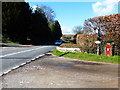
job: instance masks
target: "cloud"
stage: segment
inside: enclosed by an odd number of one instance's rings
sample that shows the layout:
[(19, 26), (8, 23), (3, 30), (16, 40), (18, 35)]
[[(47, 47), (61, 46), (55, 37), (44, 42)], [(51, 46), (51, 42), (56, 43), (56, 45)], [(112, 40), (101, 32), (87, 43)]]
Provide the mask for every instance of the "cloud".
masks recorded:
[(106, 0), (101, 2), (99, 1), (92, 5), (92, 6), (94, 13), (98, 16), (110, 14), (113, 12), (116, 5), (117, 3), (118, 5), (119, 0)]
[(62, 33), (65, 34), (73, 34), (72, 31), (72, 29), (68, 27), (62, 26), (61, 25)]
[(38, 6), (34, 5), (36, 6), (32, 6), (34, 12)]

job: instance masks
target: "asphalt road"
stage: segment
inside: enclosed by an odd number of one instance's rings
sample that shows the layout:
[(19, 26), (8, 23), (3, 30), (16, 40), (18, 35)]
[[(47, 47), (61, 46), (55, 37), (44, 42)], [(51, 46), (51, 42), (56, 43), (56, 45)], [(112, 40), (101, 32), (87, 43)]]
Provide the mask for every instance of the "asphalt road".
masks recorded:
[(27, 47), (23, 47), (17, 46), (19, 47), (4, 47), (4, 50), (3, 47), (0, 51), (0, 67), (1, 65), (0, 75), (1, 75), (10, 71), (11, 69), (16, 68), (20, 65), (27, 63), (25, 62), (30, 62), (31, 60), (35, 60), (34, 59), (39, 57), (47, 52), (48, 52), (54, 49), (56, 47), (54, 46), (37, 46)]
[[(76, 59), (72, 59), (60, 57), (48, 54), (19, 68), (14, 70), (7, 74), (1, 77), (0, 78), (2, 82), (2, 87), (5, 88), (78, 88), (77, 90), (119, 90), (117, 89), (109, 89), (109, 88), (118, 88), (118, 77), (119, 79), (118, 72), (118, 65), (114, 64), (110, 64), (94, 63), (81, 61)], [(93, 89), (78, 89), (80, 88), (95, 88)], [(56, 89), (49, 89), (52, 90), (58, 90)], [(71, 90), (75, 90), (77, 89), (70, 89)], [(98, 88), (102, 88), (102, 89), (98, 89)], [(108, 89), (105, 89), (103, 88), (108, 88)], [(45, 89), (41, 89), (39, 90), (43, 90)], [(64, 89), (67, 90), (69, 90), (69, 89)]]

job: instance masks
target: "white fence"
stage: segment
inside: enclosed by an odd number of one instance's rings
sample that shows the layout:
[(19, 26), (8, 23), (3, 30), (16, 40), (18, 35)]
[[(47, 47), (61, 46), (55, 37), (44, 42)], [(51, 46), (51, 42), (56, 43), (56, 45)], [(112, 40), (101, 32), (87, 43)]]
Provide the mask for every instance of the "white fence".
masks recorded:
[(82, 50), (83, 49), (77, 48), (69, 48), (61, 47), (57, 47), (55, 48), (61, 52), (81, 52)]

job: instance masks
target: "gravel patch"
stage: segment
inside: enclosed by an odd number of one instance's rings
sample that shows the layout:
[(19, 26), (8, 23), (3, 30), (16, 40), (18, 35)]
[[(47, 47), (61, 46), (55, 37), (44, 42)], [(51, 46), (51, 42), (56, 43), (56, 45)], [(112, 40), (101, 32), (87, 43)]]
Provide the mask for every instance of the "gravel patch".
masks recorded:
[(118, 65), (112, 65), (104, 64), (96, 65), (85, 63), (81, 63), (83, 62), (73, 59), (66, 58), (50, 55), (52, 54), (47, 54), (47, 55), (19, 68), (1, 77), (2, 79), (2, 83), (4, 88), (118, 88)]

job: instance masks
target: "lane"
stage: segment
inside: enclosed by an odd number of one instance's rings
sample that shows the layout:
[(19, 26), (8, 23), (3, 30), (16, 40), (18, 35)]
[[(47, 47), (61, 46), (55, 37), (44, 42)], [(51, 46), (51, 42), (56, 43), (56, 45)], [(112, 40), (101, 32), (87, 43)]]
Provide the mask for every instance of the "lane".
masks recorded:
[(8, 47), (10, 48), (6, 47), (7, 48), (9, 49), (2, 49), (0, 52), (1, 53), (0, 56), (3, 55), (9, 54), (22, 51), (33, 49), (35, 49), (39, 47), (43, 47), (41, 46), (36, 46), (32, 47), (13, 47), (15, 48), (11, 47), (13, 48)]
[(23, 53), (25, 53), (35, 50), (37, 50), (45, 47), (39, 47), (37, 48), (25, 50), (22, 50), (21, 52), (21, 50), (13, 52), (8, 54), (2, 55), (0, 57), (4, 57), (13, 55)]
[[(20, 65), (25, 64), (27, 62), (31, 62), (29, 61), (33, 60), (41, 55), (42, 55), (47, 52), (52, 50), (56, 47), (54, 46), (36, 46), (38, 47), (34, 46), (36, 47), (25, 48), (13, 50), (10, 51), (9, 49), (8, 51), (10, 52), (0, 56), (1, 59), (0, 60), (2, 64), (2, 71), (0, 73), (1, 74), (9, 72), (11, 69), (16, 68)], [(7, 50), (5, 51), (6, 53), (7, 51)]]

